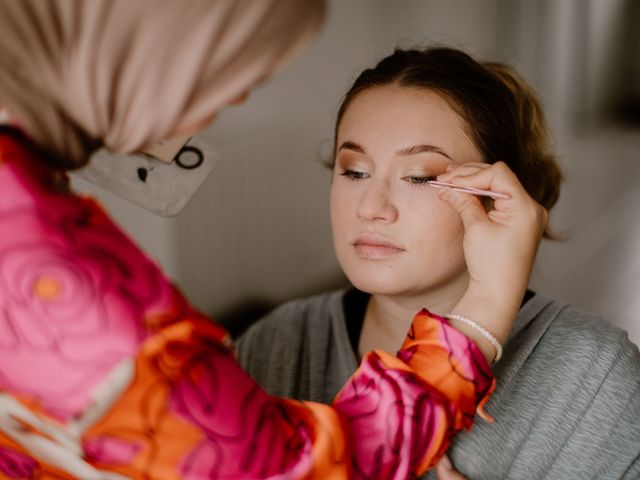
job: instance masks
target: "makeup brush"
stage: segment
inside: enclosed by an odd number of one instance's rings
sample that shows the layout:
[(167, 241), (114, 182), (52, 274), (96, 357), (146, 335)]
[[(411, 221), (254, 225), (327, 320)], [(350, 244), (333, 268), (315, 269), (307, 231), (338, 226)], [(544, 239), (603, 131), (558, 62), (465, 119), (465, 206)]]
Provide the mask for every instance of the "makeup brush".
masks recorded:
[(459, 192), (466, 193), (479, 196), (485, 196), (490, 197), (494, 199), (509, 199), (510, 196), (504, 193), (490, 191), (490, 190), (479, 189), (470, 187), (463, 187), (454, 185), (450, 183), (437, 181), (437, 177), (433, 176), (428, 176), (426, 182), (428, 185), (434, 188), (440, 188), (449, 187), (454, 190)]

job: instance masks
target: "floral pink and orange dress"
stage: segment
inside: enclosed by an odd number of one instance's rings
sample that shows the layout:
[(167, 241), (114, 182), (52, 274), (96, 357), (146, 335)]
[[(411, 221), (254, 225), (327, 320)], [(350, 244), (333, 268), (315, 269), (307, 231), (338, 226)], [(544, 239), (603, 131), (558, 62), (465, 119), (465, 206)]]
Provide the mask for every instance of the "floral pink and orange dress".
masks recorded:
[(423, 310), (417, 314), (401, 350), (395, 356), (379, 351), (370, 352), (330, 406), (271, 397), (237, 365), (226, 331), (192, 308), (158, 268), (109, 218), (94, 200), (63, 191), (65, 173), (49, 168), (44, 160), (15, 129), (0, 130), (0, 477), (16, 479), (341, 479), (362, 477), (362, 472), (375, 472), (376, 478), (408, 479), (430, 468), (446, 449), (453, 434), (468, 427), (495, 385), (492, 374), (477, 346), (440, 317)]

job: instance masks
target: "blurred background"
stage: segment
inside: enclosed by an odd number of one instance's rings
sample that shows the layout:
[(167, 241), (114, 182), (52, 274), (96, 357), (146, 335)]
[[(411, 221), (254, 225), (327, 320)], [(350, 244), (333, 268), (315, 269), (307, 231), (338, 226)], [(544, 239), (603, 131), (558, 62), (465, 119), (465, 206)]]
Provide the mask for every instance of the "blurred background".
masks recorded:
[(461, 48), (479, 58), (512, 62), (539, 92), (555, 137), (566, 179), (559, 204), (552, 213), (552, 226), (565, 240), (543, 243), (532, 279), (532, 289), (601, 314), (604, 318), (628, 331), (632, 340), (640, 344), (640, 27), (640, 2), (627, 0), (426, 0), (332, 0), (325, 29), (312, 48), (290, 69), (257, 89), (246, 104), (226, 110), (201, 137), (216, 149), (221, 161), (183, 211), (174, 218), (161, 218), (81, 180), (74, 180), (77, 189), (95, 194), (121, 224), (162, 266), (197, 307), (227, 324), (236, 333), (271, 307), (285, 300), (346, 285), (332, 251), (328, 204), (330, 177), (322, 162), (330, 153), (335, 115), (341, 98), (362, 69), (371, 66), (398, 46), (446, 45)]

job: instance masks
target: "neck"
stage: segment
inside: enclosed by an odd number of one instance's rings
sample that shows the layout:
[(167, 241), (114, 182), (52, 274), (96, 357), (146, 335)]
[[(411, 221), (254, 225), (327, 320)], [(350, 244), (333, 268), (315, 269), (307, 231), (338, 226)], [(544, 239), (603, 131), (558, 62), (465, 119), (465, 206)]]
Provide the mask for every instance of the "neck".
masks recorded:
[(381, 350), (394, 354), (400, 349), (415, 315), (423, 308), (441, 315), (450, 312), (463, 296), (467, 287), (468, 279), (466, 276), (448, 285), (444, 288), (414, 295), (392, 295), (374, 294), (370, 297), (366, 311), (358, 348), (360, 355), (375, 349)]

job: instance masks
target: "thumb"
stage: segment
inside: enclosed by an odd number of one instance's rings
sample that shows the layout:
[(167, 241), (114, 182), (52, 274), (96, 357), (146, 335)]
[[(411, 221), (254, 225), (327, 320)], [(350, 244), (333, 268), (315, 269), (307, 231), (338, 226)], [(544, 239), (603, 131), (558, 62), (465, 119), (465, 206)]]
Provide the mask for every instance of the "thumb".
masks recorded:
[(486, 213), (480, 201), (472, 195), (455, 191), (450, 188), (443, 188), (438, 193), (438, 197), (445, 202), (458, 213), (465, 227), (465, 230), (469, 228), (472, 224), (486, 220)]
[(465, 477), (454, 469), (449, 458), (445, 455), (438, 463), (436, 467), (436, 471), (438, 480), (467, 480)]

